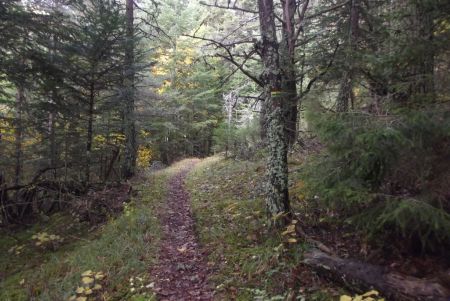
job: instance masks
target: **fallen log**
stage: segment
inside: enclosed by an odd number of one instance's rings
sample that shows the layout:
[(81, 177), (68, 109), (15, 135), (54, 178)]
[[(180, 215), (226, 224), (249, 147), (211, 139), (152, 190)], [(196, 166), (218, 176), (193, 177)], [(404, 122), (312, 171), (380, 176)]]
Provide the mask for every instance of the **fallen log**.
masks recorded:
[(304, 263), (315, 270), (321, 275), (338, 282), (350, 289), (360, 292), (364, 292), (373, 289), (377, 290), (388, 300), (409, 301), (413, 300), (420, 301), (450, 301), (450, 289), (445, 286), (436, 279), (422, 279), (405, 275), (390, 271), (384, 267), (365, 263), (361, 261), (341, 258), (334, 255), (329, 255), (317, 249), (313, 249), (305, 254)]

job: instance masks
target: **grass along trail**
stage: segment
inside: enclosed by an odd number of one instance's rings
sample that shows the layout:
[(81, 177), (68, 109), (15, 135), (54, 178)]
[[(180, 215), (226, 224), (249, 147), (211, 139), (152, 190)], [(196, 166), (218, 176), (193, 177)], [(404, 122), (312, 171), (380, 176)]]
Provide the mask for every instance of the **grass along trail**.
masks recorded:
[(187, 174), (199, 160), (188, 160), (181, 166), (179, 171), (169, 180), (167, 202), (160, 215), (163, 231), (158, 264), (152, 268), (151, 274), (155, 282), (155, 291), (158, 296), (158, 300), (212, 300), (213, 296), (213, 290), (208, 283), (209, 270), (205, 261), (206, 256), (201, 251), (194, 229), (194, 221), (192, 215), (189, 195), (186, 190), (184, 182)]

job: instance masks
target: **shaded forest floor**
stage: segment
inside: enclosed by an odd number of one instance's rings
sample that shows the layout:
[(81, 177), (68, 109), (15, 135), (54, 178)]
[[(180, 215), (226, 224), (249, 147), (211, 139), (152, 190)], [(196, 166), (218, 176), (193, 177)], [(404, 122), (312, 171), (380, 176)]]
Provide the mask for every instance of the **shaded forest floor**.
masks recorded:
[[(266, 231), (262, 190), (263, 163), (243, 162), (214, 157), (197, 161), (192, 171), (187, 173), (194, 161), (185, 160), (163, 170), (138, 176), (132, 182), (136, 194), (124, 206), (122, 213), (104, 223), (95, 225), (77, 220), (68, 213), (61, 212), (42, 219), (33, 226), (0, 233), (0, 300), (68, 300), (85, 296), (89, 300), (210, 300), (210, 293), (214, 294), (213, 300), (278, 300), (294, 284), (291, 267), (301, 260), (301, 251), (305, 246), (301, 244), (284, 249), (282, 235)], [(337, 292), (319, 285), (305, 289), (314, 300), (330, 300)], [(201, 287), (193, 287), (190, 295), (183, 298), (172, 290), (185, 293), (184, 285), (194, 284)], [(42, 246), (35, 245), (42, 239)]]
[[(263, 183), (265, 162), (238, 161), (215, 156), (201, 160), (183, 160), (164, 170), (143, 174), (135, 178), (132, 184), (136, 193), (123, 207), (123, 212), (102, 224), (93, 225), (86, 222), (77, 222), (65, 212), (58, 213), (25, 229), (0, 233), (0, 300), (135, 300), (294, 300), (321, 301), (338, 300), (345, 290), (323, 278), (302, 264), (303, 254), (310, 246), (301, 238), (285, 232), (269, 230), (264, 210)], [(342, 257), (366, 258), (372, 254), (372, 261), (420, 276), (440, 263), (412, 257), (403, 260), (399, 254), (378, 254), (380, 261), (353, 231), (348, 231), (323, 217), (332, 213), (304, 216), (303, 221), (307, 234), (331, 246)], [(292, 202), (296, 212), (305, 212), (301, 200), (302, 186), (296, 175), (300, 163), (291, 159), (290, 169)]]
[[(220, 157), (211, 157), (201, 161), (188, 179), (188, 186), (191, 193), (193, 210), (200, 239), (208, 255), (208, 265), (214, 270), (211, 279), (215, 286), (215, 300), (304, 300), (321, 301), (338, 300), (344, 290), (321, 279), (309, 269), (300, 267), (304, 252), (309, 246), (304, 242), (291, 240), (291, 236), (282, 235), (282, 231), (272, 231), (268, 229), (263, 195), (264, 191), (263, 183), (265, 170), (265, 161), (259, 162), (227, 160)], [(295, 171), (295, 164), (291, 167)]]

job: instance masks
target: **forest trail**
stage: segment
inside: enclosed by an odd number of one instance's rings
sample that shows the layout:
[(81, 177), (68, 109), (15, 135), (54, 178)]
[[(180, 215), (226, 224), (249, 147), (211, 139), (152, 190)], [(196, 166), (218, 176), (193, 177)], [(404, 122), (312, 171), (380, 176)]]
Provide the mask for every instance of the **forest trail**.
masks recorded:
[(151, 275), (155, 281), (155, 291), (158, 296), (158, 300), (212, 300), (213, 290), (208, 284), (208, 279), (209, 271), (205, 261), (206, 256), (202, 253), (195, 233), (189, 195), (185, 188), (184, 180), (187, 174), (199, 160), (193, 158), (184, 166), (169, 180), (168, 187), (168, 195), (166, 205), (160, 213), (160, 217), (163, 227), (163, 234), (160, 251), (158, 264), (151, 269)]

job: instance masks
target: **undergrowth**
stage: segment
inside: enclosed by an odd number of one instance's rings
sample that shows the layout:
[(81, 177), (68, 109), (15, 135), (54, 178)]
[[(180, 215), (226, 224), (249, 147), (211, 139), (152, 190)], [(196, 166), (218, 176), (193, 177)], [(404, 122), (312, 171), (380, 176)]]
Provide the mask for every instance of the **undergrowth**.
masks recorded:
[[(76, 288), (81, 286), (82, 272), (90, 271), (101, 272), (105, 277), (98, 292), (98, 298), (113, 300), (153, 300), (151, 289), (135, 291), (130, 285), (129, 278), (134, 277), (145, 278), (149, 266), (156, 261), (161, 228), (157, 219), (156, 211), (165, 199), (167, 178), (173, 173), (173, 168), (144, 177), (142, 184), (135, 186), (139, 193), (130, 203), (126, 204), (123, 214), (99, 227), (91, 228), (86, 224), (74, 222), (72, 216), (56, 215), (52, 216), (49, 222), (37, 224), (31, 228), (7, 235), (2, 232), (0, 250), (3, 255), (0, 259), (1, 280), (0, 287), (0, 300), (10, 301), (31, 300), (67, 300), (76, 294)], [(55, 250), (47, 249), (36, 250), (32, 243), (32, 235), (43, 231), (57, 235), (63, 239), (61, 246)], [(26, 246), (19, 249), (19, 254), (13, 246)], [(8, 252), (12, 247), (12, 252)]]
[(375, 116), (362, 113), (333, 114), (329, 113), (310, 113), (308, 119), (319, 135), (320, 140), (325, 144), (326, 150), (309, 161), (304, 167), (303, 177), (306, 193), (305, 198), (338, 212), (340, 220), (346, 220), (354, 225), (374, 241), (382, 245), (390, 239), (406, 242), (402, 245), (411, 250), (424, 252), (445, 250), (450, 244), (450, 158), (450, 112), (445, 111), (411, 111), (389, 116)]
[(333, 300), (332, 296), (326, 291), (311, 287), (299, 287), (301, 282), (296, 273), (296, 269), (302, 258), (303, 250), (308, 247), (299, 241), (295, 243), (289, 243), (287, 237), (280, 232), (268, 230), (263, 196), (264, 162), (239, 161), (217, 157), (212, 157), (204, 160), (189, 175), (187, 181), (192, 200), (193, 211), (200, 240), (208, 252), (208, 264), (214, 271), (212, 280), (216, 288), (216, 300), (284, 300), (295, 291), (298, 295), (297, 300)]

